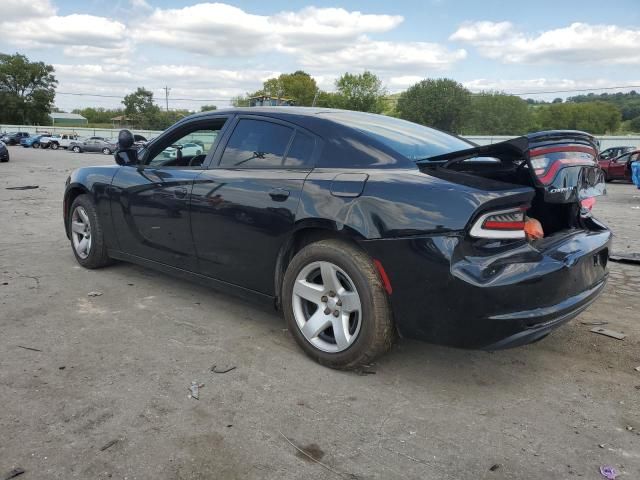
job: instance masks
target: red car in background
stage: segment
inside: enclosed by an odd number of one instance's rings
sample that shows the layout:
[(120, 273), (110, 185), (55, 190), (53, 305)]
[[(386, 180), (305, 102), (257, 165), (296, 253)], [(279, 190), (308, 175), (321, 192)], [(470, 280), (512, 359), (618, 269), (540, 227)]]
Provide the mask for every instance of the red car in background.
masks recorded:
[(631, 163), (634, 161), (640, 161), (640, 150), (634, 150), (613, 158), (599, 159), (599, 165), (604, 172), (606, 181), (619, 180), (624, 180), (631, 181)]

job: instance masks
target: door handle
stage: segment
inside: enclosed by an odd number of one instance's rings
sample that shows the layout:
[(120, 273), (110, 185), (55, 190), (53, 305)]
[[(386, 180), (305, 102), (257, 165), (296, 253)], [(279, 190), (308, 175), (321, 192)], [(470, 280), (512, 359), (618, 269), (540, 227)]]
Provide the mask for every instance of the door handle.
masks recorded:
[(182, 187), (178, 187), (174, 189), (174, 196), (179, 199), (184, 199), (187, 195), (187, 189)]
[(274, 188), (269, 191), (269, 193), (270, 197), (275, 201), (281, 202), (285, 201), (289, 197), (290, 193), (289, 191), (283, 188)]

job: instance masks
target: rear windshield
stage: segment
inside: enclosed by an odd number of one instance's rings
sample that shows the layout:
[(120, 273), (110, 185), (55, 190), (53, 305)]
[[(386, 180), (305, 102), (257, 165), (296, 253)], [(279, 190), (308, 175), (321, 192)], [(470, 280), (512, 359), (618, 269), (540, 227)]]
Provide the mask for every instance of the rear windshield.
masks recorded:
[(471, 148), (474, 144), (437, 130), (407, 121), (385, 116), (358, 112), (325, 112), (321, 114), (341, 124), (357, 129), (372, 137), (408, 158), (415, 161), (450, 152)]

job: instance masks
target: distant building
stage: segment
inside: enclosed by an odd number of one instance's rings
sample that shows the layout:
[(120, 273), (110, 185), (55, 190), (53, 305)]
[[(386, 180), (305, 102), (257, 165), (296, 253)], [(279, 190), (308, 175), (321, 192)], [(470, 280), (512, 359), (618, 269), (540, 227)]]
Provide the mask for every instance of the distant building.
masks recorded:
[(117, 128), (125, 126), (128, 126), (131, 121), (131, 119), (130, 118), (123, 115), (119, 116), (118, 116), (111, 118), (111, 123), (112, 121), (113, 128)]
[(249, 97), (249, 103), (250, 107), (269, 106), (293, 106), (295, 102), (291, 99), (285, 98), (277, 98), (269, 96), (263, 95), (261, 96)]
[(53, 112), (48, 114), (53, 126), (62, 125), (75, 125), (73, 126), (81, 125), (85, 125), (89, 122), (86, 118), (81, 115), (72, 113), (65, 113)]

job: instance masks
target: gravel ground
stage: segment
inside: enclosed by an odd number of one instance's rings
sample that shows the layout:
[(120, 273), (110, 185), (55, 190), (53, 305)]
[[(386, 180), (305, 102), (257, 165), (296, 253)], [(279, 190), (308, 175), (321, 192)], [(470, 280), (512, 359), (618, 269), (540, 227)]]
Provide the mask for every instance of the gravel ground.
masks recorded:
[[(196, 285), (124, 263), (95, 272), (78, 267), (62, 228), (61, 202), (67, 172), (82, 165), (111, 162), (109, 156), (13, 148), (11, 162), (0, 166), (0, 479), (16, 466), (25, 469), (25, 479), (331, 479), (599, 479), (599, 465), (615, 465), (622, 479), (640, 479), (640, 371), (640, 328), (639, 315), (640, 265), (610, 263), (610, 282), (603, 297), (578, 318), (539, 343), (521, 348), (491, 353), (444, 348), (413, 341), (402, 341), (374, 367), (375, 374), (363, 375), (328, 370), (307, 359), (295, 345), (278, 314)], [(615, 250), (640, 252), (640, 192), (628, 184), (611, 184), (608, 197), (598, 200), (596, 212), (616, 233)], [(628, 334), (622, 341), (588, 332), (593, 321), (608, 321), (607, 328)], [(189, 399), (187, 389), (193, 380), (203, 383), (199, 400)], [(210, 372), (213, 364), (238, 367), (224, 375)], [(36, 184), (40, 188), (15, 192), (5, 187)]]

